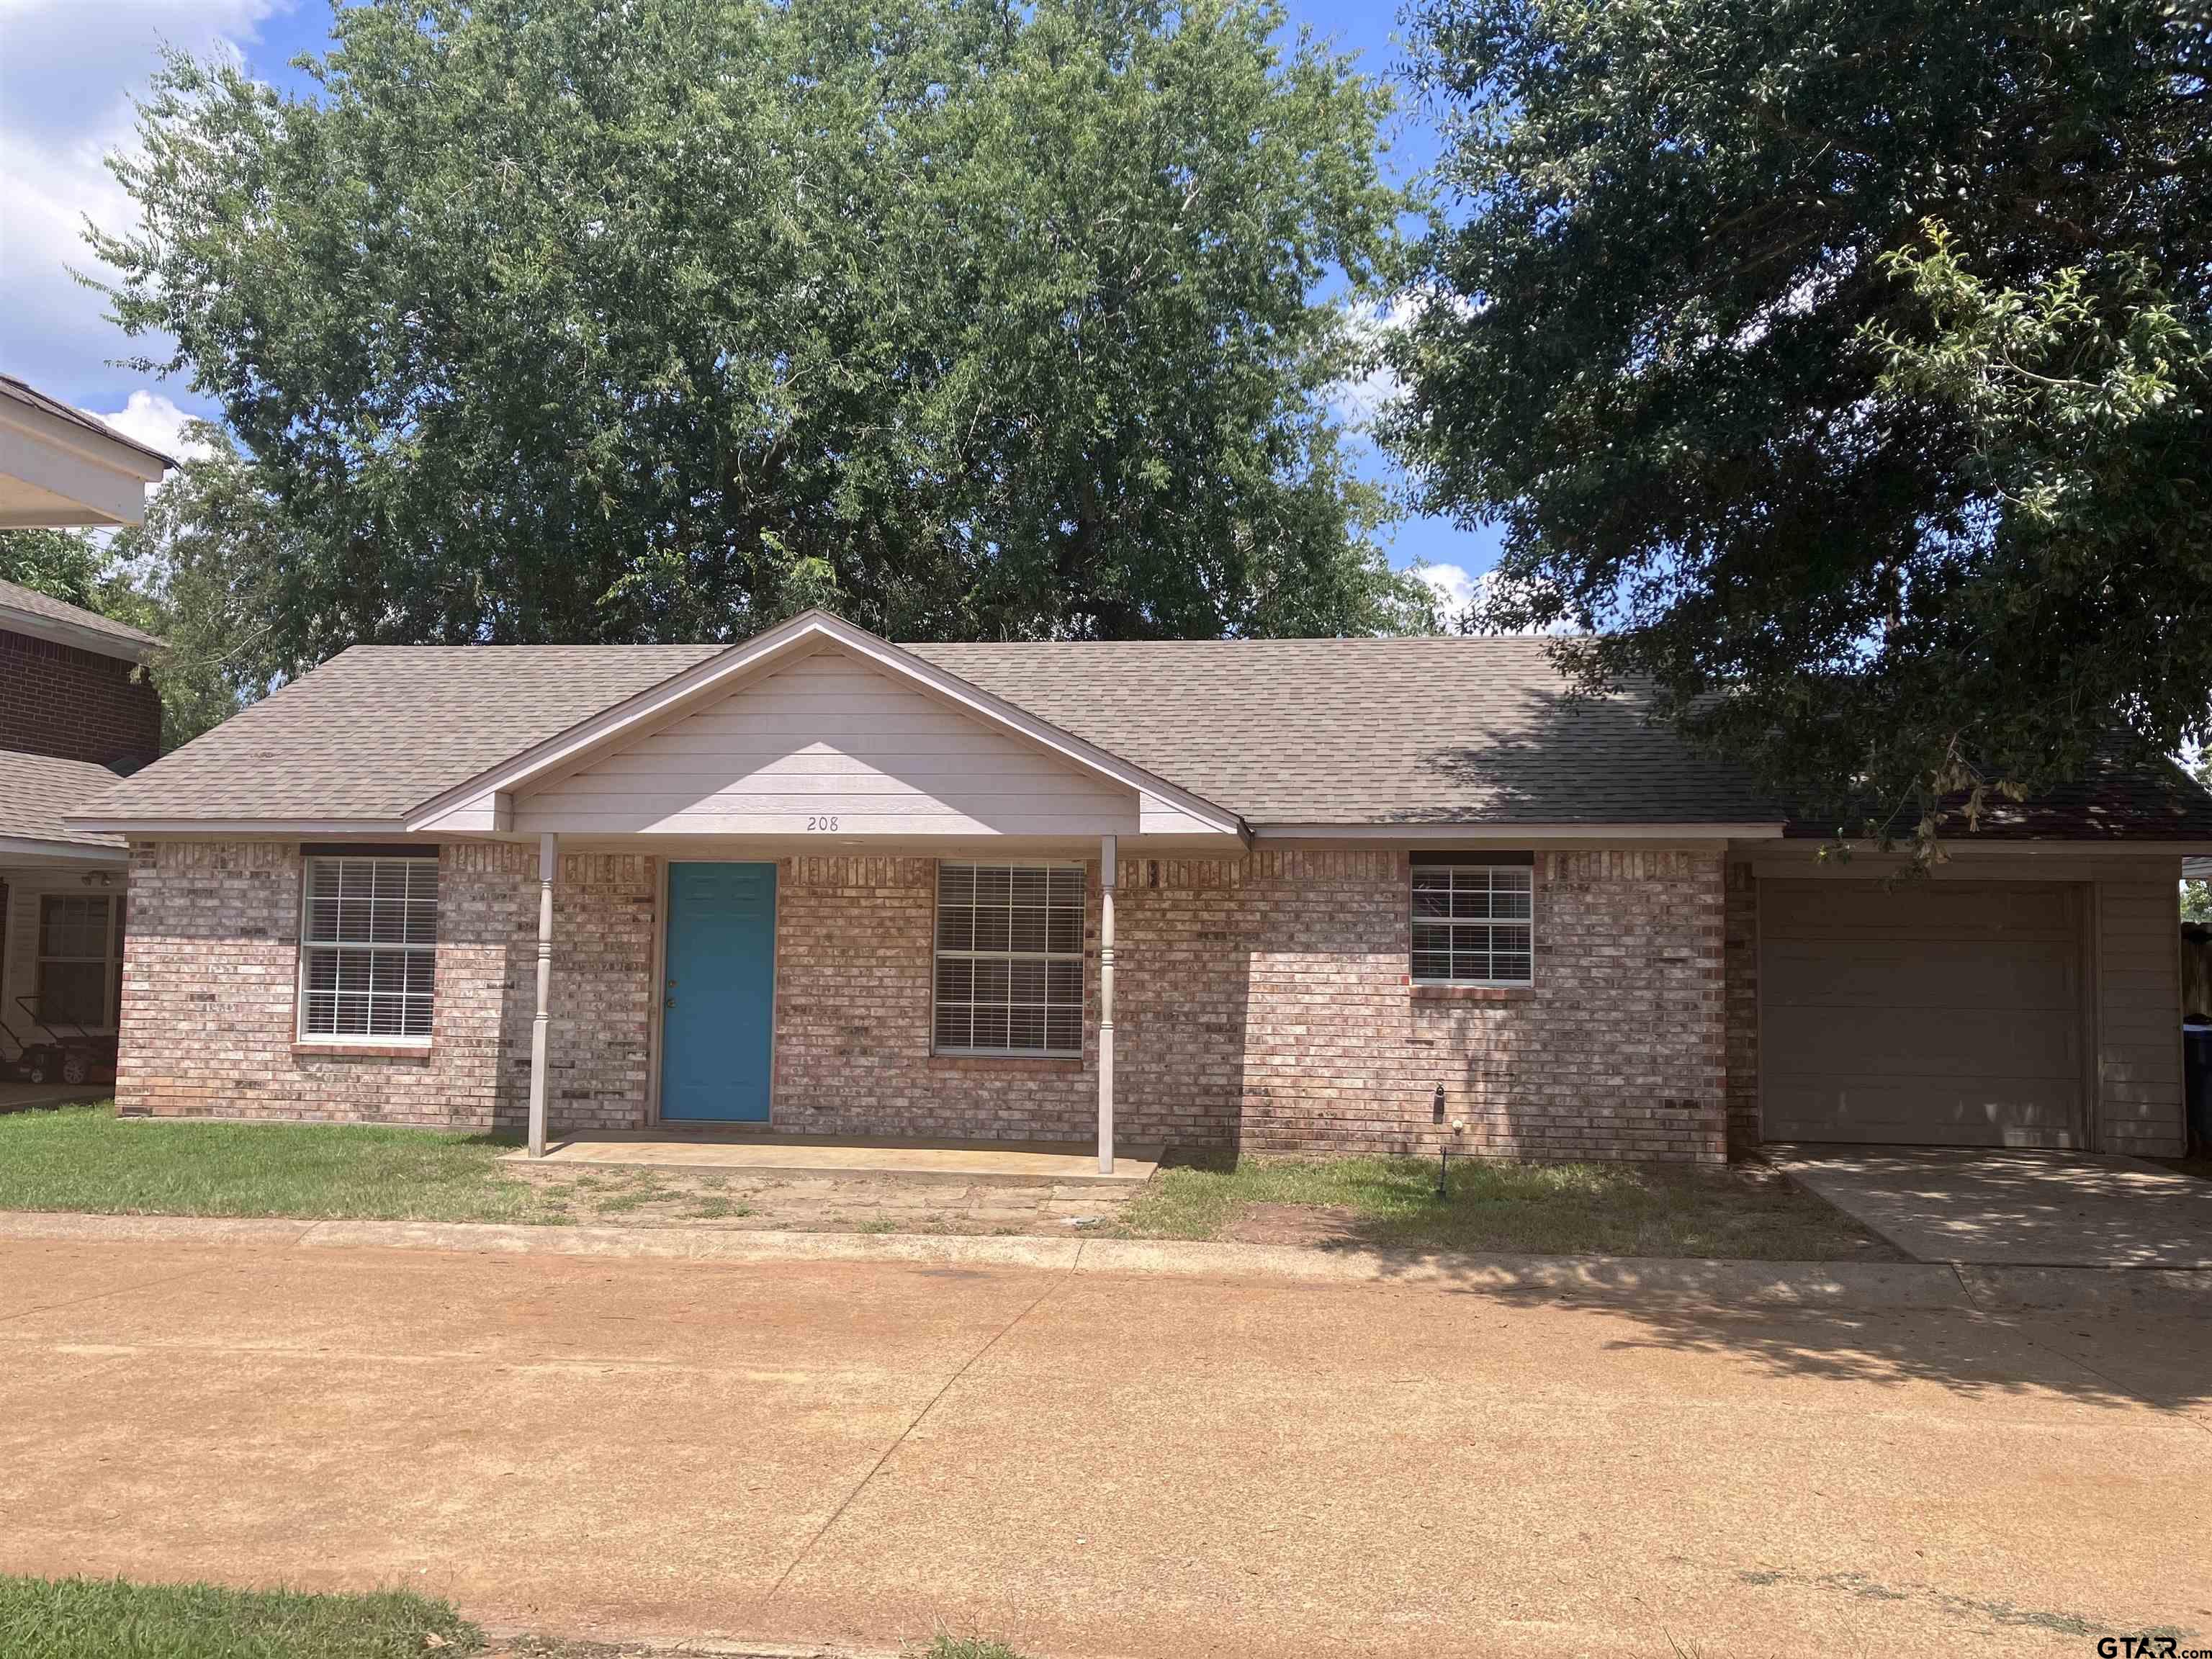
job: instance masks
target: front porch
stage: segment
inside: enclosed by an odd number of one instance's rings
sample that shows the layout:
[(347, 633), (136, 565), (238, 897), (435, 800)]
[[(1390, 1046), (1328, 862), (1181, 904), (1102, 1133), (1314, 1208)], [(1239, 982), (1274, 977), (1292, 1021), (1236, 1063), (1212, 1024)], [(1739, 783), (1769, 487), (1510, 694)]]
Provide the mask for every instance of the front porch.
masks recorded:
[(669, 1125), (649, 1130), (593, 1132), (553, 1139), (540, 1155), (520, 1150), (507, 1159), (564, 1166), (662, 1168), (692, 1171), (712, 1170), (790, 1177), (895, 1177), (904, 1181), (1017, 1186), (1046, 1184), (1132, 1189), (1151, 1179), (1165, 1152), (1160, 1146), (1123, 1146), (1109, 1170), (1101, 1169), (1095, 1146), (1080, 1143), (891, 1137), (809, 1136), (757, 1130)]
[(535, 972), (510, 979), (529, 1013), (526, 1063), (516, 1024), (507, 1026), (533, 1159), (846, 1172), (858, 1169), (1058, 1181), (1075, 1173), (1110, 1179), (1131, 1158), (1144, 1180), (1163, 1150), (1158, 1125), (1115, 1127), (1115, 837), (1027, 843), (1018, 853), (956, 840), (830, 852), (817, 843), (542, 836), (537, 850)]

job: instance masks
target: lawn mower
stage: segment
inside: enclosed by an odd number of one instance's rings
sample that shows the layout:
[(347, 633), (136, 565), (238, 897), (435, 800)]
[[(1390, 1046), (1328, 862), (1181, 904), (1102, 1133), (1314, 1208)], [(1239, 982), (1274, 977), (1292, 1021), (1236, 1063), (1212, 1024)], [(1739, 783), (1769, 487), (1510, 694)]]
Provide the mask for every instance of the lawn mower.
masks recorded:
[(35, 1084), (58, 1082), (72, 1086), (94, 1081), (113, 1080), (117, 1058), (117, 1037), (112, 1034), (99, 1034), (79, 1024), (44, 1017), (35, 996), (20, 996), (15, 1000), (37, 1036), (27, 1040), (0, 1025), (0, 1051), (13, 1048), (13, 1055), (0, 1052), (0, 1064), (14, 1079)]

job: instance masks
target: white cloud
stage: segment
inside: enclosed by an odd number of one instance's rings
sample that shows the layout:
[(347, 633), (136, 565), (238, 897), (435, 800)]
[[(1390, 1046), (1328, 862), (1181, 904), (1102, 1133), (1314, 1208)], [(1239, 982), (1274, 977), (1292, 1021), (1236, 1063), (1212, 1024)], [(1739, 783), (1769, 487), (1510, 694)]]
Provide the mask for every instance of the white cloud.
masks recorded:
[(103, 166), (104, 155), (134, 140), (131, 94), (145, 88), (165, 43), (201, 55), (240, 50), (264, 21), (293, 0), (0, 0), (0, 362), (52, 393), (81, 403), (120, 398), (132, 377), (103, 367), (107, 360), (161, 346), (160, 342), (131, 343), (106, 319), (104, 298), (74, 281), (70, 268), (103, 276), (81, 235), (86, 217), (118, 234), (136, 228), (136, 207)]
[(1417, 313), (1419, 302), (1415, 295), (1397, 295), (1380, 308), (1366, 305), (1353, 309), (1349, 319), (1352, 333), (1358, 343), (1364, 368), (1358, 377), (1338, 383), (1332, 390), (1328, 402), (1337, 419), (1356, 432), (1369, 432), (1377, 418), (1402, 393), (1401, 381), (1382, 356), (1389, 337), (1407, 326)]
[[(1464, 611), (1487, 603), (1500, 590), (1504, 579), (1495, 568), (1470, 573), (1460, 565), (1445, 562), (1417, 564), (1410, 573), (1426, 583), (1437, 595), (1440, 615), (1448, 626)], [(1541, 629), (1522, 629), (1522, 633), (1563, 635), (1578, 631), (1566, 622), (1556, 622)]]
[(203, 458), (214, 453), (210, 445), (185, 437), (184, 428), (193, 416), (163, 393), (142, 389), (132, 391), (122, 410), (98, 414), (98, 417), (125, 435), (158, 450), (178, 461)]
[(1402, 395), (1403, 383), (1383, 358), (1389, 340), (1431, 308), (1441, 306), (1462, 320), (1480, 313), (1484, 305), (1455, 293), (1444, 293), (1432, 287), (1419, 287), (1397, 293), (1380, 304), (1362, 304), (1347, 307), (1347, 323), (1360, 348), (1362, 373), (1334, 386), (1328, 403), (1339, 420), (1356, 432), (1368, 433), (1379, 416)]
[[(1417, 567), (1413, 573), (1435, 591), (1440, 611), (1448, 621), (1469, 607), (1475, 599), (1475, 578), (1462, 567), (1449, 563), (1431, 563)], [(1484, 572), (1486, 577), (1492, 573)]]

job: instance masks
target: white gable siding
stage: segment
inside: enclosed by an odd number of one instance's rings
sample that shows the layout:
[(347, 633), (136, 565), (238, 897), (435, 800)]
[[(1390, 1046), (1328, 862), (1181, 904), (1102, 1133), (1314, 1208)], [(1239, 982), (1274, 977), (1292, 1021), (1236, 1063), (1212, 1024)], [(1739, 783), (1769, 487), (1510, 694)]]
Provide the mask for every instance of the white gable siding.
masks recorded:
[(841, 836), (1077, 836), (1135, 832), (1139, 826), (1137, 792), (1086, 775), (836, 651), (814, 653), (682, 720), (515, 800), (515, 830), (580, 834), (803, 835), (826, 816)]

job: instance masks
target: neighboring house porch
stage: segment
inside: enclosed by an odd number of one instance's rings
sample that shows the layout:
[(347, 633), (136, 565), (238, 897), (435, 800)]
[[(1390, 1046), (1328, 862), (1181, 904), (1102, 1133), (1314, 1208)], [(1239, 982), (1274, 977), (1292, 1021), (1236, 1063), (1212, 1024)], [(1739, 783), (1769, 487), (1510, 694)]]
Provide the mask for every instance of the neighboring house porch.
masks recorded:
[[(144, 631), (12, 582), (0, 581), (0, 1077), (12, 1067), (64, 1074), (103, 1073), (116, 1041), (125, 902), (125, 845), (121, 836), (71, 827), (63, 820), (159, 754), (162, 706), (144, 665), (161, 642)], [(146, 491), (172, 465), (168, 458), (13, 377), (0, 374), (0, 529), (125, 526), (143, 521)]]

